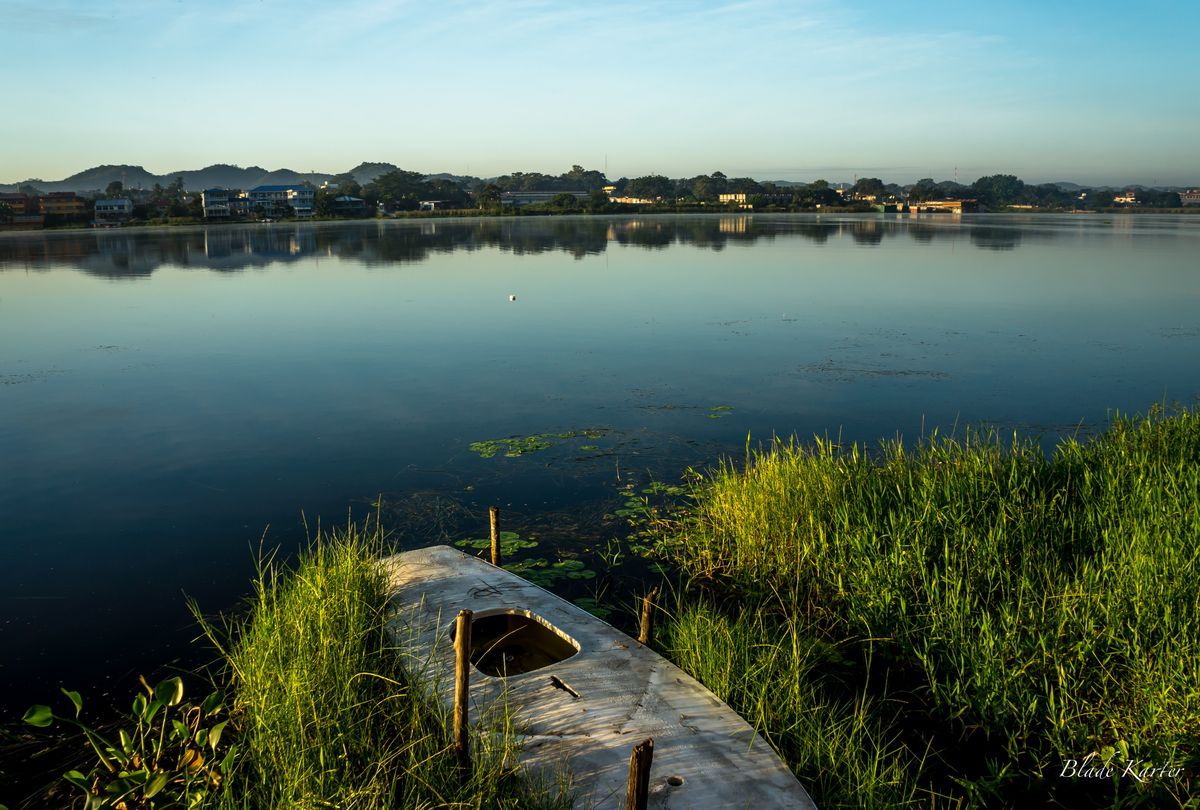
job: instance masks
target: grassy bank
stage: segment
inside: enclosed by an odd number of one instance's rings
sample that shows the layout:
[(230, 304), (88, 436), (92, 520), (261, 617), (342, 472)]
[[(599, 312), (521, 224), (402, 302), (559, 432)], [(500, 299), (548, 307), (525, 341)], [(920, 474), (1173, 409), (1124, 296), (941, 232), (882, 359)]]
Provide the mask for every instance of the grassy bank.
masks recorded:
[[(256, 810), (272, 808), (444, 808), (467, 809), (567, 807), (556, 785), (543, 790), (520, 779), (510, 768), (516, 733), (499, 718), (480, 730), (472, 749), (473, 773), (464, 781), (451, 743), (447, 713), (400, 668), (396, 645), (384, 628), (391, 609), (377, 560), (385, 549), (382, 533), (353, 526), (321, 535), (291, 568), (261, 565), (246, 611), (218, 626), (204, 620), (205, 632), (219, 650), (218, 675), (208, 681), (196, 675), (170, 678), (134, 698), (133, 714), (62, 742), (79, 752), (78, 768), (65, 778), (86, 807), (199, 807)], [(67, 713), (39, 705), (26, 714), (31, 725), (84, 728)], [(65, 805), (64, 786), (19, 806)], [(80, 695), (67, 692), (79, 718)]]
[[(751, 455), (744, 469), (725, 466), (697, 485), (695, 509), (660, 527), (663, 547), (691, 578), (663, 638), (668, 653), (761, 729), (809, 786), (821, 807), (965, 806), (1059, 801), (1063, 806), (1182, 805), (1196, 789), (1200, 749), (1200, 415), (1185, 412), (1114, 421), (1107, 433), (1086, 444), (1064, 441), (1048, 459), (1033, 445), (975, 433), (958, 442), (934, 437), (913, 450), (892, 442), (869, 454), (861, 448), (783, 443)], [(1063, 777), (1064, 768), (1090, 754), (1093, 768), (1110, 761), (1114, 775)], [(1159, 765), (1182, 770), (1148, 775), (1140, 769)], [(1124, 770), (1131, 760), (1145, 782)]]
[(284, 574), (268, 567), (259, 575), (249, 616), (235, 628), (234, 641), (227, 651), (233, 716), (238, 724), (243, 751), (231, 773), (220, 806), (245, 808), (324, 807), (355, 808), (540, 808), (557, 806), (503, 769), (504, 756), (514, 737), (486, 735), (491, 745), (475, 750), (475, 770), (469, 782), (461, 782), (444, 712), (426, 702), (423, 690), (403, 672), (383, 626), (388, 612), (385, 584), (376, 563), (384, 545), (381, 536), (352, 526), (328, 535), (303, 556), (295, 570)]

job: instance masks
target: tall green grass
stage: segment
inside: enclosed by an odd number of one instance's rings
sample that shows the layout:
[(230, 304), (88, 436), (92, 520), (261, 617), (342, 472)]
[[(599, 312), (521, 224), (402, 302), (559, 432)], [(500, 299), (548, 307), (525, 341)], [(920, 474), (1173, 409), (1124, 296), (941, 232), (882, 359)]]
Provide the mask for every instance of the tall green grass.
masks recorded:
[(232, 627), (232, 641), (220, 642), (228, 634), (209, 631), (222, 647), (228, 666), (232, 706), (241, 752), (227, 779), (221, 806), (232, 808), (536, 808), (564, 806), (564, 802), (532, 788), (504, 766), (514, 742), (511, 729), (492, 730), (481, 737), (489, 744), (476, 747), (474, 772), (467, 783), (461, 780), (444, 712), (425, 699), (424, 690), (401, 669), (396, 651), (384, 628), (389, 609), (385, 585), (377, 562), (384, 547), (380, 533), (351, 525), (320, 537), (290, 571), (266, 565), (260, 569), (248, 615)]
[[(1031, 443), (971, 432), (961, 441), (934, 437), (911, 449), (892, 441), (873, 453), (820, 441), (805, 447), (792, 440), (751, 454), (744, 469), (722, 466), (697, 488), (695, 509), (661, 528), (663, 548), (708, 595), (685, 594), (666, 641), (674, 657), (722, 692), (816, 785), (819, 805), (865, 806), (878, 789), (893, 805), (924, 803), (955, 796), (968, 803), (1076, 795), (1094, 803), (1182, 802), (1196, 788), (1195, 768), (1200, 762), (1200, 415), (1184, 411), (1114, 420), (1106, 433), (1085, 444), (1065, 440), (1048, 459)], [(1065, 780), (1059, 777), (1065, 761), (1088, 755), (1191, 768), (1172, 779)], [(823, 740), (846, 717), (861, 719), (844, 732), (871, 738), (867, 760), (830, 756)], [(837, 651), (852, 667), (831, 681), (832, 666), (812, 659), (813, 644)], [(785, 696), (751, 685), (796, 672), (797, 686)], [(726, 636), (754, 653), (717, 651), (713, 638)], [(837, 699), (838, 689), (849, 682), (852, 692)]]

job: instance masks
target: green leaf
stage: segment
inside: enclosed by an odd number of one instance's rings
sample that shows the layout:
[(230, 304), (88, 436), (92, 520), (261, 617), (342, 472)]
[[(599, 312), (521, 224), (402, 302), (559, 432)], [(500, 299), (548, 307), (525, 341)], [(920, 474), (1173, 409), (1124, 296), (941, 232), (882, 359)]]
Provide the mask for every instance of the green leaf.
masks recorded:
[(70, 691), (64, 688), (60, 688), (60, 690), (72, 703), (75, 707), (75, 717), (78, 718), (80, 714), (82, 706), (82, 699), (80, 693), (75, 691)]
[(195, 744), (201, 747), (205, 745), (209, 733), (208, 729), (202, 727), (197, 729), (194, 736)]
[(236, 757), (239, 749), (236, 744), (229, 749), (220, 764), (220, 769), (221, 773), (228, 773), (230, 768)]
[(214, 753), (228, 720), (224, 720), (214, 725), (209, 731), (207, 742)]
[(182, 700), (184, 691), (182, 679), (178, 676), (174, 676), (163, 681), (156, 685), (154, 692), (155, 699), (162, 702), (168, 706), (174, 706), (179, 704)]
[(169, 780), (169, 774), (162, 772), (157, 773), (146, 787), (144, 794), (146, 798), (151, 798), (160, 792), (166, 785)]
[(147, 701), (145, 696), (139, 693), (134, 697), (132, 704), (132, 710), (133, 714), (136, 719), (142, 719), (147, 709)]
[(190, 728), (183, 722), (173, 718), (172, 723), (174, 731), (174, 736), (181, 741), (186, 741), (190, 738), (191, 734)]
[[(103, 738), (89, 729), (83, 728), (83, 732), (88, 741), (97, 755), (101, 762), (108, 771), (116, 773), (117, 769), (114, 765), (111, 757), (116, 753)], [(116, 759), (123, 765), (129, 760), (123, 754)]]
[(220, 711), (223, 707), (223, 695), (221, 691), (217, 690), (210, 694), (204, 701), (202, 705), (202, 713), (206, 716), (214, 714)]
[(39, 704), (30, 707), (26, 712), (22, 719), (26, 723), (36, 727), (43, 728), (50, 726), (54, 718), (51, 709), (47, 706)]
[(118, 736), (121, 746), (125, 753), (129, 754), (133, 754), (133, 741), (131, 735), (124, 729), (118, 729)]
[(91, 784), (82, 772), (75, 770), (71, 770), (63, 775), (63, 779), (69, 783), (82, 789), (86, 792), (90, 793)]

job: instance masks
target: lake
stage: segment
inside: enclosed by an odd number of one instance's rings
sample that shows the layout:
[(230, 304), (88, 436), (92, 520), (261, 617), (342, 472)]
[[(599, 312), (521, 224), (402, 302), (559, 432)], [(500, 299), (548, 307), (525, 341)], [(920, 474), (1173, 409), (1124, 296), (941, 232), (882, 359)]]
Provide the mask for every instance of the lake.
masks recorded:
[[(1200, 217), (1141, 216), (754, 215), (445, 219), (0, 234), (0, 722), (15, 721), (30, 702), (56, 702), (60, 685), (127, 700), (134, 677), (173, 660), (191, 666), (197, 659), (185, 594), (209, 611), (230, 610), (247, 590), (260, 548), (291, 555), (317, 527), (359, 520), (376, 510), (402, 548), (487, 535), (487, 506), (502, 506), (505, 528), (539, 540), (537, 558), (580, 560), (599, 576), (556, 581), (567, 596), (624, 597), (637, 589), (643, 569), (609, 554), (629, 527), (620, 511), (631, 494), (742, 453), (747, 442), (818, 435), (870, 443), (984, 425), (1043, 441), (1102, 430), (1111, 411), (1144, 411), (1156, 403), (1195, 403), (1200, 381)], [(549, 433), (546, 448), (514, 457), (472, 443)]]

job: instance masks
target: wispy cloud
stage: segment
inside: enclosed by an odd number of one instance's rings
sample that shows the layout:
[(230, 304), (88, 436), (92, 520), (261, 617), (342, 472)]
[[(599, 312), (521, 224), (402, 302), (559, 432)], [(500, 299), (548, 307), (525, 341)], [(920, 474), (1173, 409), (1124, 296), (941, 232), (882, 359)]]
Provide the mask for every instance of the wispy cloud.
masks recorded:
[(107, 25), (113, 20), (114, 12), (105, 13), (98, 11), (95, 4), (82, 4), (60, 0), (34, 3), (27, 0), (8, 0), (3, 11), (3, 30), (9, 34), (18, 33), (50, 34), (60, 31), (76, 31), (93, 29)]

